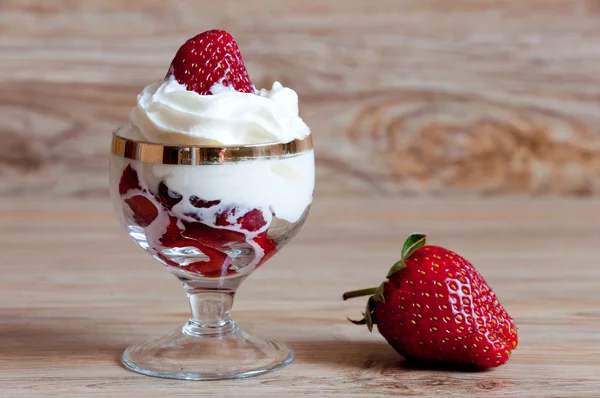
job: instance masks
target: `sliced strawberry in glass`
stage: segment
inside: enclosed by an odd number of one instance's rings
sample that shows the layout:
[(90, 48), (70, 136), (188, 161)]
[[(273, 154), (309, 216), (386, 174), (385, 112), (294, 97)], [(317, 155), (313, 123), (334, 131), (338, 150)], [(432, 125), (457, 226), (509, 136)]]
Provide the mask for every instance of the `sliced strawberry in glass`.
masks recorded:
[(170, 210), (183, 199), (182, 195), (168, 188), (164, 182), (160, 182), (158, 189), (158, 193), (156, 196), (160, 203), (166, 208)]
[(237, 223), (241, 225), (241, 229), (242, 228), (251, 232), (257, 231), (266, 225), (266, 221), (261, 210), (255, 208), (249, 211), (241, 217), (237, 219)]
[(141, 227), (145, 227), (149, 225), (155, 220), (158, 215), (158, 210), (154, 204), (146, 197), (141, 195), (137, 195), (132, 197), (125, 200), (125, 201), (131, 209), (133, 213), (133, 218), (136, 223)]
[(191, 222), (191, 223), (184, 222), (185, 229), (181, 234), (183, 237), (195, 240), (204, 245), (215, 249), (224, 250), (237, 243), (242, 243), (246, 241), (245, 235), (239, 232), (225, 229), (214, 228), (202, 223)]
[(157, 253), (157, 256), (163, 261), (167, 264), (174, 267), (179, 267), (179, 265), (175, 262), (171, 260), (167, 257), (161, 253)]
[(191, 205), (197, 208), (209, 208), (217, 205), (221, 203), (221, 201), (219, 200), (209, 200), (209, 201), (201, 199), (195, 195), (191, 195), (189, 199)]
[(183, 214), (185, 215), (184, 216), (191, 218), (199, 222), (202, 222), (203, 220), (203, 219), (200, 214), (195, 213), (191, 212), (187, 212)]
[[(213, 248), (204, 245), (195, 240), (184, 238), (182, 238), (169, 243), (169, 247), (195, 247), (208, 257), (208, 261), (198, 261), (185, 266), (175, 265), (180, 268), (187, 271), (195, 273), (199, 273), (207, 277), (219, 277), (223, 275), (227, 275), (235, 271), (229, 269), (231, 261), (227, 254)], [(173, 264), (172, 260), (169, 260), (168, 264)]]
[(141, 189), (139, 182), (138, 174), (134, 168), (129, 164), (124, 170), (121, 177), (119, 185), (119, 191), (120, 195), (125, 195), (129, 190), (136, 189)]
[(233, 274), (235, 271), (230, 269), (231, 262), (231, 258), (218, 250), (203, 246), (201, 249), (203, 253), (209, 256), (209, 261), (201, 261), (190, 264), (184, 268), (191, 272), (200, 273), (206, 277), (219, 277)]
[(169, 223), (166, 230), (160, 239), (160, 242), (164, 245), (168, 247), (175, 247), (168, 244), (181, 238), (181, 230), (177, 224), (178, 219), (173, 216), (169, 216)]
[(236, 211), (236, 207), (231, 207), (221, 212), (217, 213), (215, 221), (215, 225), (224, 227), (233, 225), (232, 223), (227, 220), (231, 216), (235, 216)]
[(277, 251), (277, 247), (275, 242), (268, 236), (266, 232), (264, 232), (254, 237), (253, 241), (260, 246), (264, 250), (264, 254), (260, 261), (256, 267), (261, 265), (272, 257)]

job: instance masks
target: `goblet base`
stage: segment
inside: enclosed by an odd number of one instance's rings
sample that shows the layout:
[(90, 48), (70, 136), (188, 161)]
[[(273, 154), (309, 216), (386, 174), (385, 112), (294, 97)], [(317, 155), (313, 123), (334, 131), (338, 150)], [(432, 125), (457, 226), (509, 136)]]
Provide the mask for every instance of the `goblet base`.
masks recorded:
[(279, 342), (262, 339), (243, 330), (233, 321), (211, 332), (196, 333), (197, 329), (191, 320), (185, 326), (157, 339), (134, 345), (126, 349), (122, 356), (122, 362), (128, 368), (136, 372), (151, 376), (166, 378), (188, 380), (210, 380), (243, 378), (259, 375), (279, 369), (292, 362), (294, 358), (294, 351), (287, 345)]

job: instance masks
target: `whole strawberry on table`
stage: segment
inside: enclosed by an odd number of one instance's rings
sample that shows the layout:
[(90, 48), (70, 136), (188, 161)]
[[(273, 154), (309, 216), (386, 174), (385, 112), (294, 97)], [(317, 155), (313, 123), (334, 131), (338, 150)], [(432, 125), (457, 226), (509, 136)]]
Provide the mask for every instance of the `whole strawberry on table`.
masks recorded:
[(499, 302), (494, 292), (470, 262), (452, 251), (436, 246), (426, 245), (426, 236), (422, 234), (411, 234), (403, 245), (400, 261), (393, 265), (387, 275), (387, 279), (379, 287), (348, 292), (343, 295), (343, 299), (370, 295), (364, 316), (360, 321), (351, 321), (356, 324), (366, 324), (370, 331), (375, 323), (381, 334), (398, 353), (407, 359), (421, 362), (468, 365), (484, 368), (496, 367), (505, 364), (518, 343), (517, 330), (512, 319)]

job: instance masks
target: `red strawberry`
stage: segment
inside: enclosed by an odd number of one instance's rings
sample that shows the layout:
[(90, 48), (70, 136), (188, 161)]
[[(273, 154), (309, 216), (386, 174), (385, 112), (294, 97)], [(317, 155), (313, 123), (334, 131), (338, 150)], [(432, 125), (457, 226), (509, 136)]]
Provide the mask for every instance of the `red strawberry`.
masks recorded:
[(237, 219), (237, 223), (241, 225), (241, 228), (252, 232), (256, 231), (260, 229), (266, 225), (266, 221), (264, 218), (261, 210), (255, 208), (251, 210), (246, 213), (241, 217)]
[(130, 198), (125, 200), (125, 201), (131, 209), (133, 213), (133, 218), (136, 223), (141, 227), (145, 227), (149, 225), (155, 220), (158, 215), (158, 210), (154, 204), (149, 199), (141, 195), (137, 195)]
[(170, 190), (164, 182), (160, 182), (158, 189), (158, 193), (156, 196), (158, 201), (162, 203), (162, 204), (166, 209), (170, 210), (183, 199), (182, 195), (174, 191)]
[(168, 259), (162, 254), (158, 256), (168, 264), (174, 266), (178, 267), (189, 272), (202, 274), (205, 277), (218, 277), (228, 275), (233, 273), (236, 271), (228, 269), (232, 261), (227, 254), (213, 248), (204, 245), (196, 240), (186, 238), (182, 238), (174, 241), (168, 242), (167, 247), (195, 247), (208, 257), (208, 261), (200, 261), (192, 263), (186, 266), (182, 266), (172, 260)]
[(163, 254), (161, 253), (157, 253), (156, 256), (166, 264), (174, 267), (179, 267), (179, 265), (175, 262), (171, 260)]
[[(158, 210), (152, 201), (141, 194), (127, 199), (125, 201), (131, 209), (133, 213), (133, 220), (140, 226), (145, 227), (151, 224), (155, 220), (158, 215)], [(142, 190), (136, 170), (129, 164), (123, 171), (119, 184), (119, 192), (122, 196), (135, 189)], [(144, 189), (143, 192), (147, 192)]]
[(233, 225), (232, 223), (228, 221), (229, 216), (235, 216), (236, 212), (236, 207), (230, 207), (223, 211), (216, 214), (215, 223), (215, 225), (225, 227)]
[(254, 87), (251, 83), (240, 52), (236, 42), (228, 32), (221, 30), (210, 30), (189, 39), (180, 47), (171, 64), (167, 77), (173, 75), (178, 82), (186, 86), (187, 90), (196, 92), (202, 95), (211, 95), (211, 89), (215, 83), (219, 83), (226, 87), (232, 86), (237, 92), (254, 93)]
[(211, 278), (216, 278), (224, 276), (228, 276), (234, 274), (235, 270), (230, 269), (232, 259), (227, 254), (215, 249), (197, 244), (197, 246), (203, 253), (209, 257), (209, 261), (201, 261), (190, 264), (182, 269), (197, 273), (201, 273), (204, 277)]
[(264, 254), (260, 261), (256, 267), (261, 265), (272, 257), (277, 251), (277, 247), (274, 241), (268, 236), (266, 232), (262, 232), (264, 233), (259, 234), (253, 239), (255, 243), (259, 245), (263, 250)]
[(124, 169), (119, 184), (119, 194), (122, 195), (126, 194), (129, 190), (134, 189), (141, 189), (139, 182), (138, 174), (135, 169), (134, 170), (130, 164)]
[(193, 239), (206, 246), (220, 250), (224, 250), (237, 243), (242, 243), (246, 241), (246, 236), (242, 233), (230, 230), (218, 228), (214, 228), (202, 223), (198, 223), (194, 222), (190, 223), (185, 222), (185, 229), (182, 233), (182, 236), (186, 238)]
[(485, 368), (500, 366), (508, 360), (511, 352), (518, 344), (517, 331), (512, 319), (498, 301), (495, 294), (476, 269), (466, 260), (452, 251), (436, 246), (425, 246), (425, 235), (413, 234), (408, 237), (402, 249), (402, 258), (391, 268), (386, 281), (376, 288), (345, 293), (343, 299), (373, 294), (368, 301), (364, 319), (353, 323), (366, 324), (370, 331), (374, 323), (382, 335), (397, 352), (406, 358), (422, 361), (472, 365)]
[[(242, 229), (252, 232), (254, 232), (260, 229), (266, 225), (266, 220), (265, 220), (261, 210), (254, 208), (236, 219), (236, 223), (240, 225)], [(235, 216), (237, 211), (237, 207), (232, 207), (216, 214), (215, 225), (226, 227), (233, 225), (228, 219), (231, 216)]]
[(164, 245), (168, 247), (173, 247), (170, 243), (181, 238), (181, 230), (177, 224), (178, 219), (173, 216), (169, 216), (169, 224), (166, 230), (160, 238), (160, 242)]
[(222, 201), (218, 200), (211, 200), (209, 201), (201, 199), (195, 195), (191, 195), (189, 199), (191, 205), (197, 208), (209, 208), (218, 205)]

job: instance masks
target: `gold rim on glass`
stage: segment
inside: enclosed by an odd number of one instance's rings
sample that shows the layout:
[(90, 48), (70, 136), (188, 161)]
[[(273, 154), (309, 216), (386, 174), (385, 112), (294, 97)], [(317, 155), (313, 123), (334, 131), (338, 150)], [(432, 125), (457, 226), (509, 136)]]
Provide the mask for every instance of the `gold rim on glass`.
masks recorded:
[(113, 134), (112, 141), (112, 153), (125, 158), (155, 164), (192, 165), (234, 163), (258, 159), (287, 157), (313, 150), (312, 134), (300, 140), (296, 140), (286, 143), (277, 143), (213, 147), (215, 146), (168, 146), (131, 140)]

